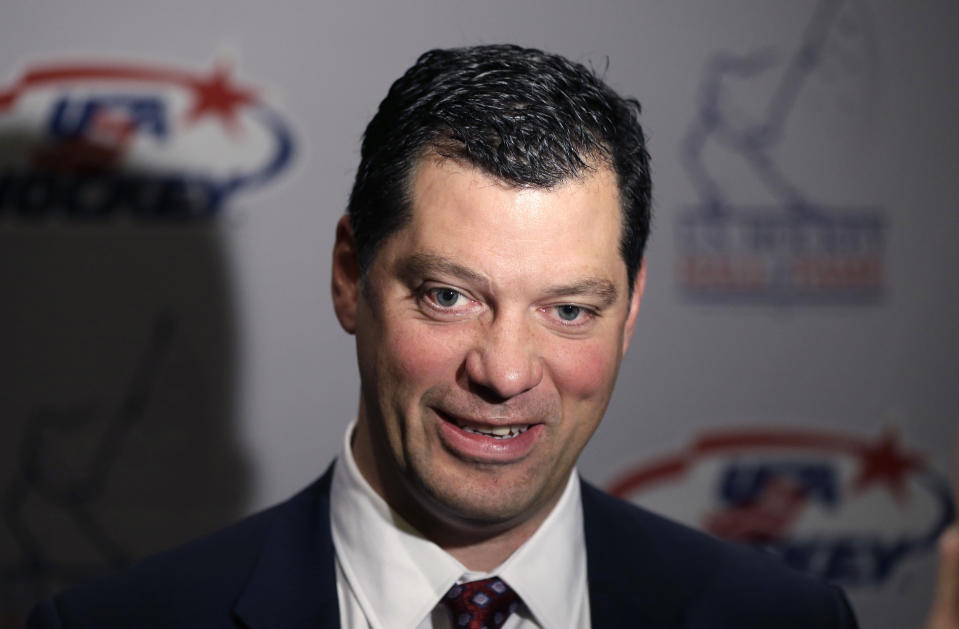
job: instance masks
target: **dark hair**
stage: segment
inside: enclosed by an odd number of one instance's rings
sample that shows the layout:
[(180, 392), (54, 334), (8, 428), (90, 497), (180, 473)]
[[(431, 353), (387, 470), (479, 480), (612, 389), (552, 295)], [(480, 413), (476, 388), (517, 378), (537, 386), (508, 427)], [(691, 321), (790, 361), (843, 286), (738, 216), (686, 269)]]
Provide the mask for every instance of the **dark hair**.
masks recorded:
[(617, 176), (623, 221), (620, 249), (627, 268), (630, 290), (640, 265), (649, 231), (651, 182), (644, 136), (638, 121), (639, 102), (620, 97), (592, 71), (563, 57), (513, 45), (488, 45), (425, 52), (394, 84), (365, 131), (359, 167), (348, 207), (362, 273), (366, 273), (382, 240), (402, 227), (409, 217), (409, 184), (414, 166), (429, 151), (467, 163), (510, 184), (547, 188), (582, 175), (598, 166), (610, 166)]

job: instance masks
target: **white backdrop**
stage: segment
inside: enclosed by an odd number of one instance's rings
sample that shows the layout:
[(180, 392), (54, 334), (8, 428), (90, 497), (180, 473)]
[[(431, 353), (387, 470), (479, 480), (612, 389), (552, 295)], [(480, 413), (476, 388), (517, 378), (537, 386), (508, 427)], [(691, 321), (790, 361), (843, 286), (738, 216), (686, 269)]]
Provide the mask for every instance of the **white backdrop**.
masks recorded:
[[(838, 435), (872, 443), (891, 433), (894, 450), (923, 457), (913, 467), (947, 479), (954, 466), (954, 428), (959, 399), (959, 300), (951, 271), (959, 266), (959, 182), (953, 173), (959, 160), (959, 97), (954, 64), (959, 55), (959, 8), (947, 0), (915, 4), (861, 0), (834, 2), (769, 0), (552, 2), (398, 2), (154, 3), (99, 0), (92, 2), (8, 2), (0, 11), (0, 87), (11, 87), (36, 67), (96, 60), (106, 65), (143, 64), (207, 75), (218, 61), (229, 61), (236, 84), (249, 86), (292, 134), (292, 157), (273, 178), (234, 195), (211, 224), (84, 223), (55, 212), (24, 220), (0, 187), (0, 280), (4, 312), (0, 325), (0, 415), (9, 436), (0, 451), (7, 528), (19, 511), (27, 427), (51, 409), (81, 417), (85, 408), (122, 408), (134, 369), (153, 354), (165, 365), (139, 422), (125, 434), (140, 450), (117, 463), (142, 469), (159, 442), (174, 444), (169, 455), (155, 454), (161, 480), (150, 487), (200, 494), (175, 508), (202, 511), (204, 491), (232, 491), (230, 504), (164, 537), (140, 523), (141, 543), (114, 529), (114, 540), (135, 557), (291, 495), (321, 472), (339, 450), (344, 426), (355, 412), (358, 390), (352, 339), (339, 330), (327, 294), (334, 223), (345, 208), (364, 127), (392, 81), (427, 48), (510, 41), (554, 51), (603, 69), (612, 86), (641, 100), (654, 171), (655, 223), (648, 256), (649, 279), (635, 338), (606, 419), (581, 459), (580, 472), (607, 488), (644, 462), (682, 450), (703, 435), (745, 427), (772, 433), (785, 428)], [(772, 216), (797, 211), (757, 164), (756, 155), (771, 159), (789, 191), (830, 216), (861, 211), (882, 222), (881, 240), (863, 245), (880, 275), (836, 281), (831, 292), (802, 294), (771, 285), (744, 295), (719, 282), (708, 285), (706, 297), (686, 293), (678, 265), (689, 250), (679, 231), (679, 215), (705, 203), (696, 163), (722, 192), (724, 208), (758, 208)], [(847, 588), (864, 627), (915, 627), (928, 601), (934, 564), (930, 550), (918, 547), (878, 580)], [(720, 133), (691, 153), (690, 135), (709, 106), (733, 132), (775, 126), (762, 148), (724, 140)], [(37, 575), (18, 564), (47, 529), (28, 523), (35, 536), (0, 528), (0, 559), (17, 568), (4, 572), (23, 582)], [(907, 478), (905, 492), (887, 504), (907, 524), (875, 533), (893, 538), (904, 532), (923, 489)], [(114, 509), (97, 512), (108, 529), (112, 512), (141, 509), (144, 490), (132, 486)], [(708, 73), (723, 53), (731, 65), (718, 94), (709, 92)], [(163, 337), (164, 315), (176, 322), (167, 353), (151, 350)], [(8, 132), (0, 109), (0, 156), (18, 152)], [(871, 526), (852, 519), (849, 535), (872, 535)], [(744, 251), (723, 249), (713, 260), (732, 262)], [(691, 494), (678, 484), (677, 518)], [(894, 495), (895, 478), (873, 490)], [(13, 607), (40, 591), (26, 586)], [(191, 441), (190, 430), (210, 433)]]

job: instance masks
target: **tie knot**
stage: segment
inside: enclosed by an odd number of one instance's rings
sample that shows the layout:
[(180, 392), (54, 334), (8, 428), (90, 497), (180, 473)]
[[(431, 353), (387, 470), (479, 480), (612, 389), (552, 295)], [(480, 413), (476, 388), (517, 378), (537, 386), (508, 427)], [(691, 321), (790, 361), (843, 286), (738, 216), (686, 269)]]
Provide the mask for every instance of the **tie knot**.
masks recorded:
[(454, 585), (441, 600), (450, 612), (454, 627), (468, 629), (499, 629), (510, 615), (519, 606), (519, 597), (507, 584), (497, 577)]

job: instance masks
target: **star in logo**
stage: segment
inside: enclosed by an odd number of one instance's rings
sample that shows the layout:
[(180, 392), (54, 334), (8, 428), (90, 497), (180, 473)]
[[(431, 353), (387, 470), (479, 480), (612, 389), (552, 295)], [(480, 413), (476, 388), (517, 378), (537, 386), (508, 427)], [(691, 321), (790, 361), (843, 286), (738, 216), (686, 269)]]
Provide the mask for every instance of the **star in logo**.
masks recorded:
[(898, 502), (902, 502), (907, 496), (906, 480), (910, 472), (924, 468), (924, 463), (921, 457), (915, 453), (903, 451), (898, 432), (893, 429), (886, 429), (876, 442), (862, 447), (859, 452), (860, 466), (852, 486), (854, 491), (858, 493), (875, 484), (884, 485)]
[(227, 65), (222, 63), (216, 65), (208, 77), (191, 81), (190, 88), (195, 96), (191, 107), (186, 114), (186, 122), (190, 124), (195, 122), (202, 117), (210, 115), (220, 118), (227, 131), (232, 132), (237, 129), (237, 112), (241, 107), (258, 104), (258, 95), (252, 90), (237, 86), (230, 75), (231, 68)]

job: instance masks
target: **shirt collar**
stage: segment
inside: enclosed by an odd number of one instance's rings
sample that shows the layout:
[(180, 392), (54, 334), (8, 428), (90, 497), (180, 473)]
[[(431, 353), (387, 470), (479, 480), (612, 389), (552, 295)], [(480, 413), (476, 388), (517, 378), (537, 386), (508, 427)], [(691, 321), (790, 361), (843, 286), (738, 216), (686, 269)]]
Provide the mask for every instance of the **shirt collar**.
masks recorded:
[(521, 546), (493, 573), (499, 576), (517, 592), (532, 614), (544, 628), (558, 628), (570, 626), (571, 619), (581, 618), (580, 608), (586, 601), (586, 553), (579, 479), (574, 468), (558, 503), (533, 535)]
[(570, 619), (580, 617), (580, 607), (586, 599), (586, 557), (579, 481), (574, 469), (558, 503), (533, 535), (500, 566), (488, 574), (471, 571), (404, 521), (372, 488), (359, 471), (350, 447), (354, 423), (346, 431), (342, 452), (335, 467), (331, 490), (331, 523), (333, 540), (338, 560), (351, 588), (373, 627), (415, 627), (428, 615), (453, 584), (498, 575), (518, 593), (529, 610), (545, 629), (567, 627)]

